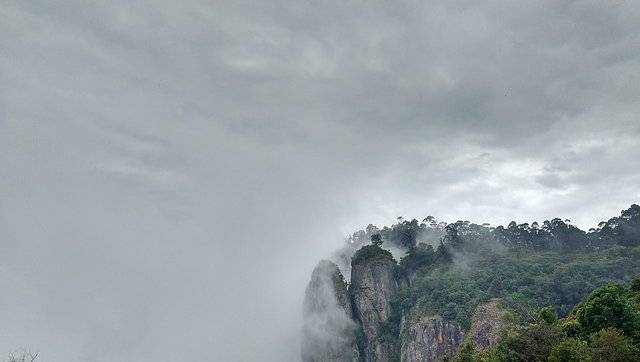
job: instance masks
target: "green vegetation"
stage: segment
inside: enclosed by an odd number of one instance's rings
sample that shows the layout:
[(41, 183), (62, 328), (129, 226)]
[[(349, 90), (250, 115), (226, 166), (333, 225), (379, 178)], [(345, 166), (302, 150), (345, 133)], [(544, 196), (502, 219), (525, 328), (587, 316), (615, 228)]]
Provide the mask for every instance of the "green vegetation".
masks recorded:
[(614, 328), (609, 327), (601, 330), (593, 334), (591, 338), (591, 348), (593, 361), (629, 361), (638, 360), (640, 357), (640, 350), (635, 346), (631, 342), (622, 332)]
[(357, 264), (363, 261), (368, 260), (393, 260), (393, 256), (389, 251), (382, 248), (377, 243), (372, 245), (367, 245), (358, 250), (354, 255), (352, 259), (354, 264)]
[(590, 294), (586, 301), (582, 302), (575, 308), (574, 313), (584, 335), (596, 332), (604, 328), (611, 327), (619, 329), (626, 335), (636, 339), (640, 339), (640, 312), (637, 305), (631, 297), (633, 292), (626, 290), (621, 286), (617, 284), (607, 286), (597, 289)]
[[(372, 225), (350, 236), (342, 256), (353, 255), (353, 263), (370, 258), (390, 258), (391, 254), (382, 248), (386, 246), (403, 249), (406, 253), (397, 266), (397, 275), (402, 288), (393, 301), (391, 317), (381, 327), (381, 336), (397, 342), (401, 333), (399, 326), (401, 316), (440, 315), (445, 319), (457, 321), (465, 328), (469, 327), (472, 314), (477, 306), (493, 298), (499, 298), (506, 307), (513, 311), (522, 325), (504, 336), (499, 346), (481, 356), (469, 353), (473, 348), (466, 347), (458, 360), (519, 361), (537, 361), (630, 360), (629, 355), (638, 359), (637, 349), (640, 338), (640, 280), (629, 280), (640, 273), (640, 206), (632, 205), (629, 209), (586, 232), (558, 218), (549, 221), (519, 224), (512, 222), (506, 227), (460, 221), (449, 225), (429, 216), (421, 222), (399, 218), (398, 224), (380, 229)], [(616, 345), (616, 358), (602, 357), (612, 355), (611, 345)], [(629, 288), (611, 282), (628, 284)]]
[[(497, 346), (491, 349), (480, 351), (472, 351), (467, 348), (461, 349), (455, 359), (461, 361), (546, 361), (553, 362), (577, 361), (640, 361), (640, 355), (638, 335), (640, 328), (638, 316), (640, 312), (640, 306), (637, 302), (640, 292), (632, 289), (626, 289), (617, 283), (594, 289), (564, 320), (556, 320), (548, 307), (540, 311), (538, 320), (505, 331)], [(572, 328), (565, 328), (570, 324)]]
[(533, 320), (535, 311), (544, 306), (553, 306), (561, 316), (566, 316), (577, 303), (591, 290), (598, 286), (614, 281), (624, 281), (628, 276), (640, 275), (640, 247), (630, 247), (616, 246), (604, 250), (587, 252), (580, 254), (566, 254), (554, 252), (530, 252), (479, 253), (474, 255), (461, 255), (459, 260), (464, 261), (463, 266), (452, 263), (436, 263), (432, 269), (423, 270), (415, 279), (407, 295), (410, 300), (409, 307), (416, 306), (424, 313), (439, 314), (446, 318), (456, 320), (465, 326), (470, 322), (470, 318), (476, 306), (492, 298), (500, 298), (524, 320)]

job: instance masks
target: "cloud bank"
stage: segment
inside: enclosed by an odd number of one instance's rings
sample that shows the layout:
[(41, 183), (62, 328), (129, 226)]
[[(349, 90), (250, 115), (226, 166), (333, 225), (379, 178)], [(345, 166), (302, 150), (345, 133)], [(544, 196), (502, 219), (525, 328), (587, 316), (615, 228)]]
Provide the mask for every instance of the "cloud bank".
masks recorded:
[(5, 326), (0, 339), (0, 353), (24, 347), (37, 350), (46, 361), (189, 360), (298, 361), (301, 302), (308, 276), (315, 262), (340, 244), (342, 236), (369, 223), (389, 223), (399, 216), (498, 223), (539, 220), (560, 216), (588, 228), (640, 199), (640, 121), (640, 7), (637, 2), (552, 1), (496, 2), (439, 1), (423, 2), (211, 2), (117, 1), (102, 4), (77, 1), (4, 1), (0, 8), (0, 240), (2, 244), (0, 318)]

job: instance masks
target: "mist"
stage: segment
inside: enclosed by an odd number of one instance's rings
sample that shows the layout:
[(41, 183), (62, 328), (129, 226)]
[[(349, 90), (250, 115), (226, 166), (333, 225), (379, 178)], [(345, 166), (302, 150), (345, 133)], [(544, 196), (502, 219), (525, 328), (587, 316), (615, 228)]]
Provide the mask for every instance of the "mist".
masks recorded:
[(305, 287), (315, 263), (343, 245), (345, 236), (369, 224), (390, 224), (399, 216), (435, 215), (444, 221), (467, 219), (506, 225), (511, 219), (544, 220), (560, 215), (587, 229), (640, 197), (638, 124), (640, 68), (639, 6), (631, 1), (613, 4), (525, 2), (518, 5), (497, 2), (476, 6), (462, 2), (380, 3), (210, 2), (188, 1), (86, 3), (82, 1), (4, 1), (0, 6), (0, 284), (0, 319), (5, 327), (0, 338), (0, 355), (22, 348), (39, 352), (42, 361), (299, 361), (302, 306)]
[(310, 281), (305, 291), (305, 298), (303, 304), (303, 324), (301, 336), (301, 356), (303, 361), (352, 361), (354, 352), (357, 348), (356, 341), (357, 325), (352, 319), (352, 311), (350, 299), (348, 295), (347, 286), (336, 264), (326, 260), (322, 260), (313, 271)]

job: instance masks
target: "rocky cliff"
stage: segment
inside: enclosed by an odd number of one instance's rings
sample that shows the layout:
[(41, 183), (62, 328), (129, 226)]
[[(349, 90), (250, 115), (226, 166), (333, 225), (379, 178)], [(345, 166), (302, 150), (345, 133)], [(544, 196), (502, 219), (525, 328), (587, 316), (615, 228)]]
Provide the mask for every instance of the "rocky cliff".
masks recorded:
[(472, 317), (471, 324), (468, 335), (474, 342), (476, 350), (481, 350), (493, 347), (497, 344), (501, 332), (508, 324), (506, 317), (507, 310), (501, 306), (499, 300), (494, 299), (477, 307)]
[(302, 345), (302, 360), (306, 362), (326, 361), (377, 362), (395, 361), (399, 358), (402, 362), (428, 362), (453, 357), (467, 339), (473, 340), (478, 351), (497, 345), (501, 331), (508, 323), (505, 317), (506, 311), (497, 300), (492, 300), (477, 307), (472, 317), (469, 332), (465, 331), (457, 322), (444, 319), (436, 315), (424, 315), (416, 308), (404, 313), (398, 310), (392, 311), (392, 301), (403, 298), (402, 290), (410, 287), (405, 280), (397, 276), (397, 265), (390, 252), (377, 245), (367, 245), (354, 254), (351, 265), (351, 284), (347, 285), (337, 265), (328, 261), (321, 261), (314, 270), (306, 292), (304, 304), (304, 321)]
[(448, 321), (438, 316), (425, 316), (410, 322), (403, 321), (401, 328), (401, 361), (406, 362), (422, 362), (439, 361), (446, 357), (452, 357), (463, 344), (464, 336), (464, 332), (460, 325), (453, 321)]
[(335, 361), (351, 362), (359, 360), (359, 353), (356, 343), (357, 324), (351, 319), (352, 311), (346, 284), (336, 264), (329, 261), (323, 260), (315, 268), (306, 290), (303, 309), (302, 354), (302, 360), (306, 362)]
[(375, 245), (363, 247), (354, 257), (352, 262), (351, 283), (349, 290), (352, 301), (354, 318), (360, 323), (362, 335), (359, 345), (362, 355), (362, 360), (366, 362), (381, 361), (388, 361), (394, 345), (380, 336), (379, 329), (381, 324), (389, 318), (391, 310), (391, 301), (398, 289), (394, 274), (396, 263), (391, 254)]

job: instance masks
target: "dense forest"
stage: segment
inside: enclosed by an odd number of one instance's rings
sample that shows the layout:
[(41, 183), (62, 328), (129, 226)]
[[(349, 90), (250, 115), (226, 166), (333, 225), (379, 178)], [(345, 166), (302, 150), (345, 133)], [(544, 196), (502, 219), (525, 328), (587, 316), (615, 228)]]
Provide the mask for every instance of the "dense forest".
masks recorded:
[(502, 324), (500, 341), (482, 349), (475, 348), (472, 338), (465, 338), (464, 346), (442, 357), (463, 361), (617, 361), (640, 360), (640, 278), (640, 225), (640, 206), (634, 204), (619, 215), (601, 223), (595, 228), (585, 231), (560, 218), (533, 224), (511, 222), (506, 227), (460, 221), (448, 224), (429, 216), (420, 221), (399, 219), (395, 225), (380, 228), (370, 225), (348, 237), (344, 247), (333, 258), (345, 274), (355, 265), (376, 260), (394, 260), (393, 272), (398, 286), (390, 301), (389, 315), (380, 320), (376, 337), (389, 345), (388, 360), (400, 360), (403, 335), (407, 333), (403, 325), (422, 316), (438, 316), (469, 331), (476, 308), (494, 300), (504, 311), (502, 318), (510, 322)]
[[(474, 347), (474, 340), (469, 340), (452, 360), (461, 362), (488, 361), (550, 361), (554, 362), (573, 361), (640, 361), (640, 279), (635, 278), (628, 289), (616, 283), (597, 288), (578, 304), (566, 318), (559, 319), (554, 306), (543, 307), (531, 322), (519, 325), (514, 318), (510, 328), (505, 328), (499, 341), (493, 348), (477, 351)], [(503, 318), (510, 318), (508, 312)]]

